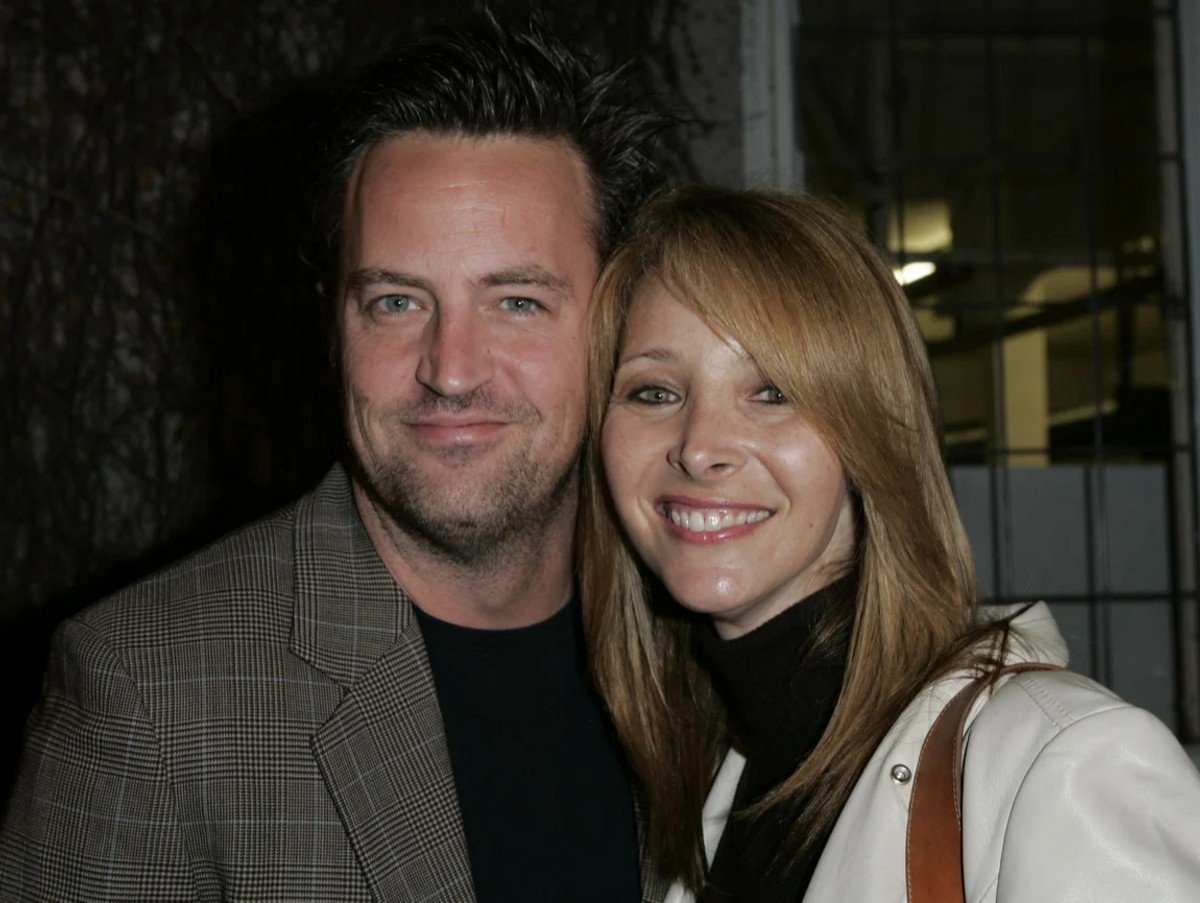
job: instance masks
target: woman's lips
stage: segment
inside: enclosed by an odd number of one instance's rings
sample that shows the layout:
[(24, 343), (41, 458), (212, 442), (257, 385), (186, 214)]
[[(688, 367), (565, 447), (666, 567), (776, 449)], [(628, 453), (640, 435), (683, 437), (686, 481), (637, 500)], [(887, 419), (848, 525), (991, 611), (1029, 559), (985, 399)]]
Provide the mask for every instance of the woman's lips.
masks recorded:
[(671, 534), (686, 541), (699, 544), (719, 542), (740, 537), (750, 533), (774, 514), (773, 510), (760, 506), (725, 500), (703, 500), (672, 497), (660, 499), (657, 508)]

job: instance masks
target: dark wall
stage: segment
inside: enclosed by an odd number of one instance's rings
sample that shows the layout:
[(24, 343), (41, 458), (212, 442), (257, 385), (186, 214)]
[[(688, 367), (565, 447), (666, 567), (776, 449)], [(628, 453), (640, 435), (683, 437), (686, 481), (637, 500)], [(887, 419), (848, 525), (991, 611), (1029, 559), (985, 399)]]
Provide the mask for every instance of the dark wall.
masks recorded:
[[(336, 456), (341, 441), (328, 383), (328, 360), (311, 276), (299, 262), (306, 185), (300, 174), (313, 139), (314, 97), (331, 78), (430, 28), (464, 20), (472, 3), (362, 0), (176, 0), (170, 4), (128, 0), (6, 0), (0, 17), (0, 308), (0, 679), (10, 690), (0, 712), (0, 795), (6, 787), (23, 719), (36, 694), (49, 632), (61, 617), (311, 486)], [(636, 0), (591, 4), (492, 2), (497, 13), (520, 16), (536, 6), (559, 32), (609, 62), (636, 59), (635, 78), (678, 108), (691, 47), (679, 39), (694, 14), (687, 2)], [(678, 172), (693, 172), (687, 134), (712, 126), (684, 108), (694, 121), (668, 138), (668, 154)]]

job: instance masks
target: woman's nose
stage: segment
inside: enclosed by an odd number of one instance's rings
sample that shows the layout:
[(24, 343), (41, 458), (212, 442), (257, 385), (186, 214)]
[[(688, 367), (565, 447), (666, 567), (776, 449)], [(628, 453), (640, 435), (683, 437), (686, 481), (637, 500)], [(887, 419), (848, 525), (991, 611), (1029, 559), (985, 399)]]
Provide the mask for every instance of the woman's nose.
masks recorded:
[(668, 462), (677, 470), (694, 480), (716, 479), (736, 470), (743, 462), (742, 439), (736, 426), (736, 419), (718, 406), (692, 402), (681, 420), (679, 437), (668, 452)]

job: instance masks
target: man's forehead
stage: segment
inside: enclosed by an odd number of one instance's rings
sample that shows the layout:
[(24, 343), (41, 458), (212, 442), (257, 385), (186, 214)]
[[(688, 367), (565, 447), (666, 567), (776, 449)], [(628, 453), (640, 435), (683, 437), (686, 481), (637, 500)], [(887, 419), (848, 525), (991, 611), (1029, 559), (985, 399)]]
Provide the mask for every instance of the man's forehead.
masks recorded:
[(540, 284), (559, 289), (577, 282), (582, 292), (591, 289), (575, 268), (583, 247), (591, 268), (599, 265), (591, 184), (580, 154), (565, 140), (515, 136), (480, 137), (417, 132), (378, 141), (357, 163), (346, 199), (340, 268), (346, 279), (362, 282), (361, 270), (412, 270), (421, 255), (444, 255), (450, 248), (472, 280), (498, 284)]
[(594, 233), (598, 215), (592, 180), (581, 153), (566, 139), (507, 135), (478, 137), (426, 132), (415, 132), (381, 139), (364, 152), (351, 172), (343, 205), (343, 221), (350, 225), (371, 205), (393, 202), (427, 202), (452, 193), (485, 195), (499, 207), (526, 204), (561, 207), (582, 218), (588, 229)]
[(396, 187), (414, 189), (493, 180), (504, 183), (528, 179), (543, 182), (557, 178), (570, 187), (570, 196), (591, 219), (594, 215), (592, 183), (587, 164), (579, 150), (567, 139), (517, 135), (474, 136), (449, 133), (418, 131), (383, 138), (365, 149), (352, 170), (346, 194), (346, 205), (361, 203), (362, 190), (375, 190), (382, 184), (392, 183)]

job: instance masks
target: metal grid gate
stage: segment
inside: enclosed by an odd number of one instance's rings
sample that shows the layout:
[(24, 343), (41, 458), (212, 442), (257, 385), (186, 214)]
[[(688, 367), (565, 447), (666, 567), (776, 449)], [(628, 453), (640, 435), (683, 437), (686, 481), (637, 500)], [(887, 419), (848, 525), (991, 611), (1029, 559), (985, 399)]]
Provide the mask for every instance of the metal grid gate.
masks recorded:
[(807, 188), (847, 204), (891, 255), (926, 336), (941, 396), (951, 476), (975, 551), (985, 595), (996, 604), (1046, 598), (1068, 639), (1075, 665), (1174, 726), (1186, 742), (1200, 739), (1196, 643), (1196, 525), (1192, 340), (1187, 287), (1177, 4), (1108, 0), (845, 0), (794, 6), (790, 59), (796, 156), (787, 169), (802, 174)]

